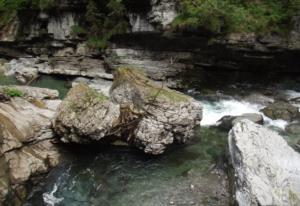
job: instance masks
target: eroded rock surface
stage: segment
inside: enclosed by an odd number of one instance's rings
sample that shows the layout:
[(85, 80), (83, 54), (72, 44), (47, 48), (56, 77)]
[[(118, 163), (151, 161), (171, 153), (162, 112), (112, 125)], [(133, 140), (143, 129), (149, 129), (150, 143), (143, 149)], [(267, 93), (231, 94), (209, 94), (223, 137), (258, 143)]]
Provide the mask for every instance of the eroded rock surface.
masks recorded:
[(71, 89), (64, 100), (60, 106), (58, 110), (58, 114), (55, 121), (55, 130), (59, 135), (62, 139), (63, 142), (87, 143), (91, 141), (98, 141), (109, 135), (111, 130), (116, 122), (119, 116), (119, 106), (109, 101), (109, 98), (103, 94), (98, 92), (84, 84), (78, 84)]
[(128, 68), (119, 68), (114, 75), (114, 81), (110, 91), (110, 98), (82, 84), (75, 86), (69, 93), (59, 108), (55, 125), (55, 129), (58, 134), (63, 135), (63, 141), (68, 142), (77, 142), (82, 143), (92, 141), (98, 141), (109, 136), (114, 136), (141, 149), (146, 153), (155, 154), (159, 154), (163, 153), (167, 145), (177, 142), (184, 142), (193, 135), (193, 128), (199, 124), (202, 117), (202, 107), (196, 100), (179, 92), (171, 90), (148, 79), (142, 71)]
[[(0, 205), (8, 202), (13, 205), (20, 205), (26, 196), (26, 189), (25, 184), (32, 177), (48, 172), (50, 168), (56, 166), (59, 162), (59, 151), (51, 142), (54, 136), (54, 134), (51, 128), (51, 120), (53, 119), (56, 109), (53, 103), (47, 101), (60, 101), (58, 100), (47, 100), (37, 99), (44, 104), (43, 108), (34, 104), (29, 102), (26, 98), (14, 97), (8, 101), (0, 102), (0, 163), (1, 167), (0, 178)], [(29, 92), (29, 87), (23, 87), (29, 93), (34, 94), (37, 90), (33, 88), (33, 92)], [(45, 89), (45, 91), (56, 94), (56, 91), (52, 91)], [(41, 94), (31, 96), (39, 97), (44, 96)], [(52, 105), (52, 109), (49, 109), (47, 105)]]
[(235, 184), (236, 190), (235, 197), (240, 206), (255, 205), (300, 205), (300, 155), (292, 149), (282, 137), (275, 132), (263, 127), (248, 120), (242, 120), (233, 127), (229, 134), (229, 147), (231, 158), (235, 172)]

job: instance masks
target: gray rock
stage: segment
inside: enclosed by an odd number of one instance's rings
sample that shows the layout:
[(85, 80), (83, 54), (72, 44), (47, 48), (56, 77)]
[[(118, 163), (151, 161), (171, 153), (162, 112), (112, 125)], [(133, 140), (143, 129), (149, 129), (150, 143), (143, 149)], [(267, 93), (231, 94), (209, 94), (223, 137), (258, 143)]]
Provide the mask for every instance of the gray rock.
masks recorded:
[(89, 79), (81, 77), (77, 77), (72, 83), (72, 87), (73, 87), (81, 83), (83, 83), (96, 90), (99, 92), (103, 93), (104, 95), (109, 96), (109, 91), (112, 85), (112, 81), (110, 81), (98, 78), (94, 79)]
[(280, 119), (288, 121), (292, 121), (300, 117), (299, 108), (296, 107), (289, 103), (285, 102), (276, 102), (262, 109), (261, 112), (262, 112), (268, 117), (272, 119)]
[(299, 138), (300, 136), (300, 124), (299, 122), (297, 123), (293, 123), (288, 125), (285, 129), (287, 132), (294, 135), (299, 134)]
[[(58, 164), (60, 155), (59, 150), (50, 142), (54, 138), (54, 134), (51, 128), (51, 123), (56, 111), (36, 106), (25, 99), (17, 97), (19, 98), (13, 98), (9, 101), (0, 104), (0, 163), (1, 167), (0, 178), (0, 204), (6, 201), (18, 206), (13, 200), (7, 198), (12, 196), (17, 198), (19, 202), (23, 202), (26, 197), (26, 190), (23, 186), (30, 178), (48, 172), (50, 169)], [(19, 191), (23, 191), (21, 196)]]
[(83, 56), (79, 57), (74, 53), (75, 51), (71, 48), (65, 48), (67, 49), (60, 50), (56, 52), (54, 57), (49, 58), (45, 58), (42, 56), (39, 58), (22, 58), (15, 60), (13, 60), (6, 64), (5, 75), (14, 75), (20, 81), (24, 83), (28, 82), (36, 78), (40, 74), (57, 74), (75, 76), (79, 76), (95, 78), (113, 79), (112, 74), (106, 73), (104, 66), (104, 62), (101, 60)]
[(110, 90), (110, 99), (83, 84), (79, 84), (72, 88), (59, 108), (54, 127), (56, 132), (61, 136), (64, 142), (89, 143), (87, 142), (105, 140), (109, 142), (115, 140), (112, 136), (116, 137), (123, 141), (142, 149), (145, 153), (154, 154), (159, 154), (163, 153), (168, 145), (177, 142), (184, 142), (193, 135), (193, 128), (199, 124), (202, 117), (202, 108), (199, 103), (190, 97), (157, 84), (146, 78), (142, 71), (125, 68), (120, 68), (115, 73), (115, 77), (114, 82)]
[(8, 86), (0, 86), (0, 90), (4, 88), (12, 88), (16, 89), (22, 93), (24, 98), (29, 99), (42, 99), (40, 100), (49, 99), (58, 99), (59, 95), (59, 92), (56, 90), (45, 88), (41, 88), (37, 87), (25, 86), (12, 85)]
[(98, 93), (96, 90), (91, 88), (86, 85), (81, 83), (73, 87), (69, 92), (66, 97), (60, 105), (58, 109), (57, 116), (54, 123), (54, 129), (56, 133), (60, 136), (62, 141), (64, 142), (87, 143), (93, 141), (99, 141), (110, 135), (110, 133), (116, 123), (120, 113), (119, 106), (109, 101), (109, 98), (102, 93)]
[(250, 95), (243, 98), (245, 100), (243, 101), (250, 102), (256, 104), (258, 104), (266, 106), (274, 102), (274, 99), (270, 97), (257, 93), (254, 93)]
[(110, 68), (114, 70), (119, 67), (126, 66), (143, 69), (149, 77), (154, 80), (163, 81), (166, 83), (174, 82), (173, 79), (178, 79), (178, 74), (183, 71), (186, 67), (186, 65), (180, 62), (186, 61), (192, 58), (192, 54), (189, 52), (168, 52), (143, 50), (139, 49), (119, 48), (114, 49), (107, 49), (106, 62)]
[(260, 124), (262, 125), (264, 122), (263, 116), (260, 114), (250, 113), (246, 113), (239, 116), (230, 116), (230, 115), (222, 117), (217, 123), (218, 123), (218, 126), (224, 129), (229, 130), (238, 122), (244, 119), (247, 119), (255, 123)]
[(151, 0), (151, 6), (152, 4), (151, 11), (147, 14), (148, 16), (148, 18), (152, 24), (158, 24), (164, 29), (168, 29), (170, 25), (177, 16), (178, 14), (176, 9), (177, 7), (177, 2), (174, 0)]
[(17, 60), (15, 60), (15, 59), (6, 64), (5, 73), (6, 76), (14, 75), (19, 82), (25, 83), (29, 82), (37, 78), (38, 74), (39, 67), (43, 67), (47, 65), (37, 64), (37, 59), (33, 58), (21, 58)]
[(121, 68), (115, 73), (115, 77), (113, 85), (111, 89), (111, 97), (112, 101), (120, 105), (121, 112), (120, 121), (127, 123), (137, 121), (135, 128), (127, 138), (127, 141), (131, 142), (139, 148), (144, 150), (144, 152), (152, 154), (160, 154), (165, 150), (166, 146), (175, 142), (184, 142), (192, 136), (194, 127), (200, 124), (200, 120), (202, 119), (202, 108), (200, 104), (192, 98), (180, 93), (158, 85), (148, 79), (139, 71), (125, 68)]
[(235, 172), (235, 189), (236, 187), (235, 197), (239, 205), (243, 206), (252, 205), (300, 205), (300, 155), (291, 148), (284, 139), (275, 132), (254, 123), (248, 120), (242, 120), (233, 127), (229, 134), (229, 148), (232, 162)]

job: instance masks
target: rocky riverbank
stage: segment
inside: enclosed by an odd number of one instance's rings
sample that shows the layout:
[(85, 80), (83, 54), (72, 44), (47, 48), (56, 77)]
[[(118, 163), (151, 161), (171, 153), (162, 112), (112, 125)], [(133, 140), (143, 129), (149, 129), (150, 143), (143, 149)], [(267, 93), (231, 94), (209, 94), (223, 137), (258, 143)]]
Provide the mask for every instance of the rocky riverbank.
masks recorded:
[[(55, 100), (58, 96), (58, 92), (54, 90), (26, 87), (19, 87), (1, 87), (0, 90), (1, 99), (0, 104), (0, 137), (1, 141), (0, 148), (1, 173), (0, 178), (0, 203), (6, 205), (21, 205), (29, 193), (28, 188), (31, 182), (33, 185), (35, 181), (41, 174), (46, 173), (53, 167), (59, 164), (59, 149), (51, 143), (54, 138), (54, 134), (51, 128), (51, 122), (54, 117), (55, 111), (61, 100)], [(18, 94), (23, 97), (10, 97), (9, 95), (14, 96)]]

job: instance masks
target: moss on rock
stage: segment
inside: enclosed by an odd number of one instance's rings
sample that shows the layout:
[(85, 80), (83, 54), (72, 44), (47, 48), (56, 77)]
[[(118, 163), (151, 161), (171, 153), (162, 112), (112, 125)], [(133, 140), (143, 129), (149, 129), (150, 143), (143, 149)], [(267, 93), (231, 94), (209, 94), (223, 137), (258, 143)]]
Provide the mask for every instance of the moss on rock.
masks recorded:
[(186, 101), (190, 98), (189, 97), (181, 93), (174, 90), (172, 90), (166, 87), (162, 84), (161, 85), (149, 79), (143, 71), (139, 69), (126, 67), (120, 67), (115, 71), (114, 76), (114, 82), (111, 88), (111, 91), (123, 84), (126, 83), (133, 87), (135, 89), (141, 94), (144, 101), (153, 101), (158, 100), (164, 101), (181, 102)]

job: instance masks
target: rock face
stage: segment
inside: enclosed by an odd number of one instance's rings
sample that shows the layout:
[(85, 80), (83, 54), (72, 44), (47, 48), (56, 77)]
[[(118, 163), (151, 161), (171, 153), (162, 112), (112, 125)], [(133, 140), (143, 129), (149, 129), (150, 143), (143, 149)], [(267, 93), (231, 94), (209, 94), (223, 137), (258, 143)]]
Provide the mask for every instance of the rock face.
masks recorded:
[(218, 119), (219, 126), (224, 129), (229, 130), (238, 122), (244, 119), (247, 119), (255, 123), (259, 124), (263, 124), (264, 122), (263, 116), (259, 114), (251, 113), (247, 113), (239, 116), (230, 116), (230, 115), (222, 117), (219, 121)]
[(285, 102), (276, 102), (268, 106), (261, 110), (265, 115), (272, 119), (282, 119), (288, 121), (292, 121), (300, 117), (299, 109), (289, 103)]
[[(25, 98), (16, 97), (9, 100), (10, 101), (0, 102), (0, 163), (1, 167), (0, 178), (0, 205), (3, 204), (9, 203), (13, 205), (20, 205), (26, 196), (26, 188), (25, 183), (31, 179), (29, 178), (48, 172), (50, 168), (56, 166), (59, 162), (59, 151), (51, 142), (54, 136), (54, 134), (51, 128), (51, 121), (54, 116), (56, 108), (53, 107), (53, 101), (60, 101), (58, 100), (46, 100), (38, 99), (39, 101), (44, 103), (42, 108), (31, 103)], [(41, 96), (42, 95), (35, 96), (33, 91), (31, 93), (30, 100)], [(50, 110), (47, 105), (52, 105)], [(29, 87), (26, 88), (29, 94)], [(49, 92), (47, 88), (45, 92)], [(52, 93), (56, 93), (54, 90)]]
[(229, 134), (229, 147), (231, 158), (235, 172), (236, 199), (240, 206), (253, 205), (300, 205), (300, 155), (291, 148), (284, 139), (275, 132), (269, 130), (248, 120), (242, 120), (233, 127)]
[(103, 94), (98, 92), (84, 84), (78, 84), (70, 90), (66, 97), (60, 106), (58, 110), (58, 114), (56, 118), (54, 127), (56, 132), (58, 133), (62, 141), (64, 142), (87, 143), (93, 141), (98, 141), (109, 135), (110, 132), (117, 120), (119, 116), (119, 106), (109, 101), (109, 98)]
[(121, 124), (128, 124), (131, 122), (136, 124), (134, 131), (127, 136), (127, 141), (131, 141), (137, 146), (142, 149), (147, 153), (154, 154), (161, 154), (165, 149), (166, 145), (176, 142), (184, 142), (193, 135), (193, 128), (197, 125), (199, 125), (202, 118), (202, 108), (199, 103), (192, 98), (178, 92), (166, 88), (161, 85), (156, 84), (145, 77), (140, 71), (136, 71), (125, 68), (120, 68), (115, 74), (115, 79), (111, 89), (111, 97), (112, 101), (120, 105), (121, 113), (119, 120), (121, 120)]
[(63, 135), (63, 141), (68, 142), (77, 142), (82, 143), (92, 141), (106, 140), (111, 141), (116, 138), (142, 149), (145, 153), (154, 154), (159, 154), (163, 153), (167, 145), (177, 142), (184, 142), (193, 135), (193, 128), (200, 123), (202, 116), (202, 108), (199, 103), (190, 97), (157, 84), (146, 78), (144, 73), (139, 70), (124, 68), (119, 68), (114, 75), (114, 81), (110, 91), (110, 98), (107, 97), (84, 85), (80, 84), (74, 87), (69, 93), (59, 108), (57, 118), (55, 122), (55, 129), (58, 134)]

